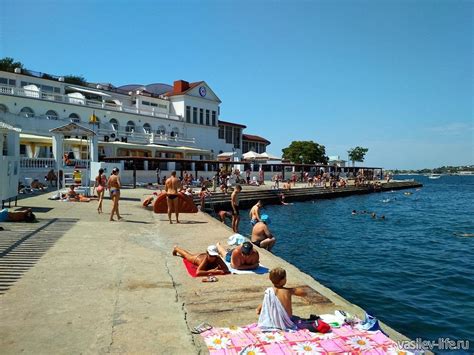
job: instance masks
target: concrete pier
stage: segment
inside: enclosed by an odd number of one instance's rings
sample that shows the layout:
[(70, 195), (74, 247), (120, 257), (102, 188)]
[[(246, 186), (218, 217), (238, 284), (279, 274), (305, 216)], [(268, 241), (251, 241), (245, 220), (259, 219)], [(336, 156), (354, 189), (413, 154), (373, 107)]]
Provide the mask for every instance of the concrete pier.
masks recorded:
[[(34, 207), (40, 222), (36, 224), (1, 223), (5, 230), (0, 232), (0, 348), (2, 354), (28, 353), (33, 354), (160, 353), (187, 354), (207, 353), (207, 348), (199, 335), (191, 335), (190, 328), (204, 321), (216, 326), (242, 325), (257, 322), (255, 309), (262, 299), (264, 289), (270, 285), (267, 275), (231, 275), (219, 277), (217, 283), (203, 283), (200, 278), (189, 278), (183, 266), (182, 259), (171, 255), (172, 246), (177, 245), (200, 253), (209, 245), (219, 241), (223, 244), (232, 233), (230, 229), (204, 213), (182, 215), (182, 224), (169, 224), (165, 215), (157, 215), (141, 207), (140, 200), (152, 192), (144, 189), (122, 190), (121, 212), (125, 220), (120, 222), (108, 222), (108, 213), (97, 215), (97, 202), (83, 203), (72, 203), (47, 200), (48, 194), (19, 200), (19, 205)], [(363, 311), (287, 262), (263, 250), (259, 250), (262, 264), (269, 268), (281, 266), (287, 270), (289, 286), (305, 285), (309, 287), (309, 296), (304, 299), (295, 298), (294, 313), (303, 315), (327, 313), (339, 308), (361, 316)], [(384, 329), (395, 340), (405, 339), (403, 335), (384, 325)], [(105, 200), (104, 211), (110, 211), (111, 201)]]

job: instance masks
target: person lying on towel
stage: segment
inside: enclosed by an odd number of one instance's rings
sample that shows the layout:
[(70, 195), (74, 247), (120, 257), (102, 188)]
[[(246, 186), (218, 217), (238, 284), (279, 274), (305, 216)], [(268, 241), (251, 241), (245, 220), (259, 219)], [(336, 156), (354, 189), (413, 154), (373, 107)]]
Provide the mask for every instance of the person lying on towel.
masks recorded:
[(270, 280), (274, 287), (266, 288), (263, 303), (259, 305), (256, 311), (259, 315), (258, 326), (264, 331), (282, 330), (286, 331), (302, 329), (306, 329), (312, 332), (318, 332), (325, 333), (330, 330), (330, 326), (326, 323), (322, 322), (318, 317), (313, 317), (309, 319), (303, 319), (292, 314), (292, 295), (302, 297), (306, 295), (306, 291), (302, 287), (292, 288), (284, 287), (286, 283), (286, 271), (282, 268), (278, 267), (271, 270), (269, 276)]
[(32, 209), (28, 208), (24, 210), (18, 211), (10, 211), (6, 208), (5, 208), (1, 210), (0, 211), (0, 222), (35, 222), (36, 220), (36, 216), (32, 213)]
[(216, 243), (217, 248), (221, 257), (227, 262), (231, 264), (234, 269), (243, 270), (253, 270), (259, 268), (259, 253), (253, 248), (253, 244), (249, 242), (245, 242), (240, 245), (232, 249), (227, 250), (218, 243)]
[(218, 248), (214, 245), (210, 245), (205, 253), (195, 254), (191, 253), (185, 249), (175, 246), (172, 253), (175, 256), (180, 256), (195, 265), (197, 268), (196, 276), (202, 276), (223, 275), (231, 273), (223, 260), (219, 256)]

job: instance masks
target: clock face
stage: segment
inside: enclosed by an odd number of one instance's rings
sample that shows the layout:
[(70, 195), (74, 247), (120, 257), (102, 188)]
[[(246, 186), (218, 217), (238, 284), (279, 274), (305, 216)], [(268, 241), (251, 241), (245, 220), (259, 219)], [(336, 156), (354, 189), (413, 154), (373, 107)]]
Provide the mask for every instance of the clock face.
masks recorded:
[(203, 97), (207, 96), (206, 95), (206, 88), (203, 86), (202, 85), (199, 89), (199, 94)]

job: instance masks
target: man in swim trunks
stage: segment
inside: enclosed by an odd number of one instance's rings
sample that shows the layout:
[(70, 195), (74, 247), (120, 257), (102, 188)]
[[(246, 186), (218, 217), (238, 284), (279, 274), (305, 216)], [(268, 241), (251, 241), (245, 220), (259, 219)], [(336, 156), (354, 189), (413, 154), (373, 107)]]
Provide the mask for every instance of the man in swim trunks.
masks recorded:
[(227, 217), (231, 219), (232, 219), (232, 212), (226, 211), (220, 211), (219, 210), (218, 215), (222, 223), (225, 223), (225, 221)]
[(232, 193), (231, 197), (232, 217), (232, 228), (235, 233), (239, 232), (238, 231), (238, 226), (240, 221), (239, 210), (239, 193), (240, 193), (242, 189), (240, 185), (236, 185), (234, 190)]
[(167, 196), (168, 216), (170, 224), (172, 224), (172, 220), (171, 216), (173, 208), (175, 212), (176, 218), (176, 223), (180, 223), (179, 221), (178, 192), (181, 188), (181, 184), (180, 180), (176, 176), (176, 171), (172, 171), (171, 176), (166, 180), (165, 185), (165, 189)]
[(249, 213), (250, 223), (254, 226), (256, 223), (261, 221), (260, 214), (260, 210), (263, 206), (263, 204), (260, 199), (251, 209)]
[(230, 273), (228, 267), (224, 262), (219, 256), (218, 248), (214, 245), (210, 245), (207, 249), (206, 253), (194, 254), (188, 251), (177, 246), (174, 247), (172, 254), (175, 256), (180, 256), (193, 264), (197, 266), (197, 270), (196, 275), (199, 276), (224, 275)]
[(270, 252), (276, 241), (275, 237), (273, 236), (265, 222), (257, 222), (254, 226), (252, 232), (251, 240), (253, 244), (259, 247), (266, 249)]
[(233, 268), (240, 270), (253, 270), (259, 267), (259, 256), (258, 252), (254, 249), (252, 243), (247, 241), (233, 249), (226, 250), (218, 243), (216, 243), (217, 248), (221, 257), (225, 259), (226, 262), (230, 263)]
[(36, 218), (32, 211), (31, 207), (24, 210), (18, 211), (10, 211), (6, 208), (0, 210), (0, 222), (32, 222), (36, 221)]

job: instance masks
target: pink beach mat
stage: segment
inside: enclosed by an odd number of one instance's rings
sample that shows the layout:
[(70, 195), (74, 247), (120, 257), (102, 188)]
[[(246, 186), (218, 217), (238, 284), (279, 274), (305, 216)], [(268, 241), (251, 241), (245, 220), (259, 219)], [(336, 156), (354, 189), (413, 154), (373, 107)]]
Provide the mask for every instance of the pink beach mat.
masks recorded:
[(360, 331), (349, 326), (333, 329), (331, 333), (324, 334), (312, 333), (307, 330), (300, 330), (293, 332), (276, 331), (272, 332), (262, 332), (255, 323), (244, 327), (214, 328), (201, 334), (211, 354), (273, 354), (335, 354), (367, 354), (380, 355), (390, 353), (397, 354), (400, 350), (395, 342), (379, 331), (374, 332)]

